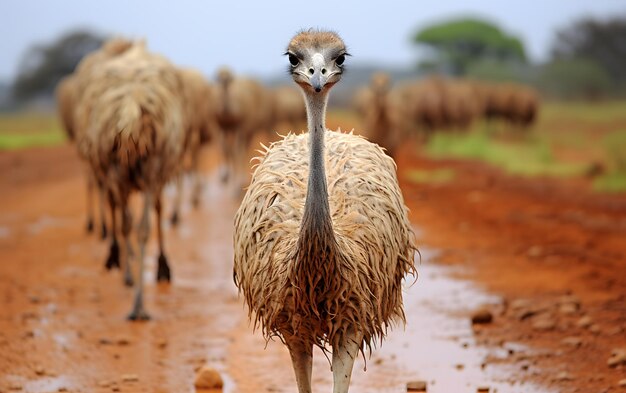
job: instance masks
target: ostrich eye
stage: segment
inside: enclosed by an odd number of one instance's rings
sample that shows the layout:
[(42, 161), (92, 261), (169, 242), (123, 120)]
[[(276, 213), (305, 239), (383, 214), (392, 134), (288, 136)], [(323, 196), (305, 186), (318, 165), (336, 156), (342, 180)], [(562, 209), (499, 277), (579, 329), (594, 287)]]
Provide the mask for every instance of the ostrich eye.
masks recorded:
[(293, 54), (289, 53), (288, 56), (290, 64), (294, 67), (298, 65), (299, 63), (299, 61), (297, 57)]
[(345, 60), (345, 55), (341, 54), (343, 55), (338, 56), (335, 61), (338, 66), (342, 66)]

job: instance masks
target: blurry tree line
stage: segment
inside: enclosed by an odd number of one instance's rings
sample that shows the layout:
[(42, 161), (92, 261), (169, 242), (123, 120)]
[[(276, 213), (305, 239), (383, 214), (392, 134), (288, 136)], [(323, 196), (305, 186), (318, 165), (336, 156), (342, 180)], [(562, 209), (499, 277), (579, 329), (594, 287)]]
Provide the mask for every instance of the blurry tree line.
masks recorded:
[(23, 56), (19, 66), (19, 72), (12, 86), (12, 96), (18, 101), (25, 101), (42, 97), (51, 97), (57, 84), (64, 76), (73, 72), (79, 62), (86, 54), (99, 48), (105, 40), (104, 36), (85, 30), (78, 30), (66, 34), (50, 44), (37, 44), (28, 49)]
[[(416, 45), (426, 50), (426, 55), (419, 64), (419, 70), (426, 73), (433, 72), (486, 80), (523, 82), (533, 84), (545, 95), (559, 98), (592, 99), (604, 97), (626, 97), (626, 14), (602, 20), (589, 17), (574, 22), (558, 30), (553, 40), (549, 60), (543, 64), (530, 64), (521, 38), (488, 21), (468, 18), (452, 20), (426, 27), (415, 34), (413, 40)], [(26, 51), (19, 66), (19, 73), (11, 88), (13, 98), (21, 102), (40, 97), (51, 97), (55, 86), (62, 77), (72, 72), (82, 57), (100, 46), (107, 37), (85, 30), (80, 30), (67, 33), (52, 43), (35, 45)]]
[(523, 43), (520, 38), (503, 30), (493, 23), (476, 19), (456, 19), (424, 28), (414, 35), (413, 40), (419, 46), (429, 48), (429, 56), (418, 65), (420, 71), (441, 73), (487, 80), (524, 82), (535, 85), (544, 95), (561, 98), (578, 98), (594, 99), (604, 97), (626, 97), (626, 14), (603, 20), (588, 17), (577, 21), (558, 30), (552, 42), (549, 60), (543, 64), (528, 64)]

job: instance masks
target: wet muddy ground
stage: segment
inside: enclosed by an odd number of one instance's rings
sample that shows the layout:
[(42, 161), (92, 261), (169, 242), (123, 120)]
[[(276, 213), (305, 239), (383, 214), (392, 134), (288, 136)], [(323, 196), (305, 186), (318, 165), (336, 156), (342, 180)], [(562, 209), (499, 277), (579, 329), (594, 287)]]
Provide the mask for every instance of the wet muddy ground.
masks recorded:
[[(392, 330), (383, 346), (355, 364), (352, 387), (353, 392), (404, 392), (408, 381), (426, 380), (429, 392), (476, 392), (481, 385), (497, 392), (619, 392), (618, 382), (626, 377), (626, 365), (607, 366), (612, 350), (626, 347), (626, 198), (590, 195), (582, 183), (514, 179), (479, 164), (426, 160), (407, 147), (399, 159), (400, 178), (422, 253), (418, 280), (406, 282), (405, 303), (408, 325)], [(248, 325), (247, 314), (232, 282), (232, 218), (238, 203), (218, 183), (211, 149), (204, 164), (208, 183), (200, 209), (194, 210), (186, 203), (180, 227), (166, 229), (167, 246), (173, 270), (172, 285), (154, 284), (156, 249), (152, 242), (147, 263), (147, 306), (154, 320), (146, 323), (129, 323), (124, 319), (131, 306), (132, 290), (123, 286), (120, 272), (103, 270), (108, 245), (84, 231), (84, 178), (72, 146), (0, 153), (0, 319), (0, 391), (40, 392), (192, 392), (196, 368), (206, 364), (222, 372), (227, 392), (295, 392), (295, 383), (287, 351), (280, 342), (267, 342)], [(424, 169), (454, 168), (458, 175), (454, 182), (442, 184), (418, 184), (409, 182), (404, 174), (413, 167)], [(313, 379), (315, 392), (331, 391), (331, 375), (326, 357), (319, 350), (315, 354)], [(471, 313), (483, 307), (494, 317), (491, 323), (472, 326)]]

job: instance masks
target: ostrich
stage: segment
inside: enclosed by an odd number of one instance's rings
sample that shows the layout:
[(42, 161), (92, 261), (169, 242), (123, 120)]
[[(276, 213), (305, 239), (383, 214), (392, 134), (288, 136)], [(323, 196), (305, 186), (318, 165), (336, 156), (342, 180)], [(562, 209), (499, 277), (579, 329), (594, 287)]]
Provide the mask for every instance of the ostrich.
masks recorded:
[[(306, 122), (306, 109), (302, 99), (301, 94), (298, 89), (291, 86), (282, 86), (272, 90), (274, 103), (273, 118), (274, 127), (281, 126), (286, 126), (293, 131), (299, 130)], [(272, 138), (276, 135), (274, 134)]]
[(145, 50), (144, 46), (137, 44), (120, 56), (103, 64), (93, 77), (88, 95), (98, 97), (94, 100), (89, 116), (89, 127), (85, 136), (84, 146), (95, 171), (104, 183), (122, 213), (122, 231), (127, 249), (125, 266), (130, 266), (129, 259), (132, 255), (129, 238), (132, 226), (128, 212), (128, 201), (131, 191), (141, 191), (144, 196), (144, 204), (137, 235), (139, 244), (139, 264), (134, 305), (128, 318), (132, 320), (144, 320), (149, 318), (143, 304), (143, 269), (146, 245), (150, 232), (150, 211), (153, 207), (156, 212), (159, 250), (157, 280), (170, 280), (170, 268), (165, 254), (162, 224), (162, 190), (165, 184), (178, 174), (181, 168), (186, 125), (184, 121), (182, 93), (182, 83), (176, 68), (166, 60)]
[[(120, 251), (117, 230), (116, 208), (113, 195), (105, 190), (104, 179), (98, 176), (92, 164), (93, 162), (91, 152), (86, 149), (86, 136), (90, 123), (90, 116), (93, 104), (100, 96), (101, 90), (94, 88), (94, 75), (101, 72), (101, 66), (110, 60), (123, 54), (133, 46), (135, 42), (122, 38), (114, 38), (105, 42), (101, 48), (85, 56), (77, 66), (75, 71), (76, 79), (73, 100), (76, 107), (73, 112), (73, 125), (76, 143), (79, 156), (85, 163), (87, 168), (88, 192), (88, 206), (89, 206), (94, 187), (98, 190), (98, 194), (100, 198), (100, 209), (102, 217), (102, 221), (104, 225), (104, 201), (106, 196), (110, 210), (111, 218), (110, 239), (111, 237), (110, 249), (105, 264), (107, 270), (120, 267)], [(133, 285), (129, 267), (125, 266), (125, 285)], [(106, 226), (102, 225), (102, 238), (106, 236)], [(96, 85), (102, 87), (102, 83)]]
[(404, 276), (415, 271), (413, 258), (415, 249), (407, 213), (397, 179), (394, 161), (377, 145), (351, 133), (333, 132), (325, 128), (325, 113), (329, 91), (341, 78), (347, 53), (342, 39), (334, 32), (308, 30), (298, 33), (290, 42), (287, 49), (290, 73), (303, 92), (307, 108), (308, 133), (287, 136), (271, 145), (260, 158), (249, 187), (235, 216), (234, 255), (234, 280), (248, 305), (250, 318), (260, 325), (267, 340), (277, 335), (289, 348), (299, 393), (311, 392), (312, 350), (315, 345), (323, 349), (329, 344), (332, 348), (332, 368), (335, 393), (346, 393), (348, 389), (355, 357), (385, 335), (390, 324), (404, 320), (401, 285)]
[(393, 120), (401, 117), (391, 112), (398, 111), (398, 108), (389, 104), (390, 98), (391, 83), (389, 75), (384, 73), (379, 72), (372, 75), (369, 90), (369, 96), (363, 113), (365, 129), (369, 131), (370, 135), (369, 139), (373, 142), (378, 144), (386, 149), (388, 155), (395, 159), (402, 137), (402, 133)]
[(272, 107), (272, 101), (261, 84), (255, 80), (237, 77), (227, 68), (222, 68), (218, 71), (216, 87), (216, 112), (217, 122), (220, 131), (218, 135), (226, 163), (222, 177), (222, 181), (227, 181), (232, 173), (236, 184), (243, 171), (242, 165), (245, 165), (248, 148), (253, 137), (256, 132), (269, 126), (271, 121)]
[[(199, 160), (201, 150), (204, 144), (210, 143), (217, 130), (213, 87), (206, 80), (200, 72), (189, 68), (180, 68), (179, 73), (183, 87), (183, 96), (186, 103), (184, 110), (188, 128), (184, 144), (185, 156), (184, 169), (191, 177), (193, 182), (192, 203), (194, 207), (199, 207), (203, 183), (199, 170)], [(182, 198), (182, 176), (177, 179), (177, 193), (174, 203), (174, 208), (170, 219), (173, 226), (178, 223)]]

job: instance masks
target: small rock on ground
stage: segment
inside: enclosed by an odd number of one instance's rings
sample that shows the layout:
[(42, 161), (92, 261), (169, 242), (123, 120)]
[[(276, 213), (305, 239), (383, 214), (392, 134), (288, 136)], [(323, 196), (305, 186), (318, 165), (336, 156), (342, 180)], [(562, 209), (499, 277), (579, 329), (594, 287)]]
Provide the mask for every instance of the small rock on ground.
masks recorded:
[(427, 382), (422, 380), (419, 380), (415, 381), (411, 381), (407, 383), (407, 392), (426, 392), (427, 390)]
[(622, 349), (613, 349), (612, 353), (610, 357), (607, 362), (608, 367), (615, 367), (619, 365), (626, 364), (626, 350)]
[(554, 380), (557, 381), (569, 381), (573, 380), (573, 378), (569, 373), (564, 371), (565, 372), (561, 372), (555, 376)]
[(478, 386), (477, 389), (477, 393), (488, 393), (490, 391), (490, 387), (488, 386)]
[(562, 314), (566, 315), (570, 315), (574, 314), (578, 311), (578, 307), (576, 304), (570, 303), (564, 303), (559, 306), (559, 312)]
[(99, 382), (98, 381), (98, 386), (105, 388), (110, 386), (111, 385), (111, 381), (104, 380)]
[(626, 387), (626, 379), (621, 379), (623, 380), (618, 381), (618, 386), (621, 387)]
[(212, 368), (207, 366), (203, 366), (197, 372), (195, 380), (194, 385), (196, 389), (222, 389), (223, 385), (223, 381), (221, 375), (216, 370)]
[(157, 347), (161, 349), (166, 348), (168, 344), (168, 341), (165, 339), (158, 339), (156, 343)]
[(583, 316), (583, 317), (579, 319), (576, 323), (577, 326), (581, 328), (587, 328), (593, 324), (591, 317), (587, 316)]
[(135, 382), (139, 380), (139, 379), (138, 375), (134, 374), (123, 374), (121, 378), (123, 382)]
[(579, 347), (581, 346), (583, 342), (581, 338), (579, 337), (567, 337), (561, 340), (561, 342), (562, 344), (574, 347)]
[(551, 330), (555, 328), (556, 326), (556, 321), (552, 319), (548, 318), (543, 318), (535, 321), (534, 321), (532, 325), (533, 329), (543, 331)]

